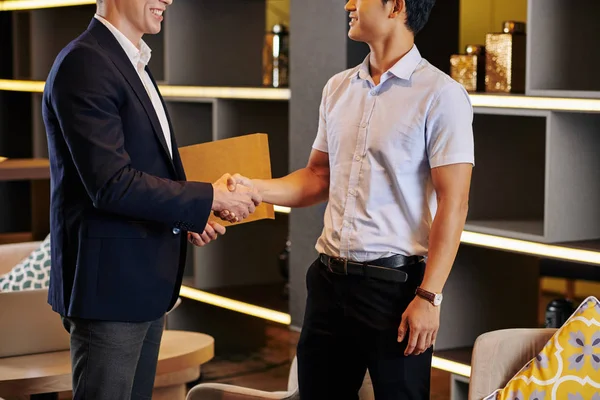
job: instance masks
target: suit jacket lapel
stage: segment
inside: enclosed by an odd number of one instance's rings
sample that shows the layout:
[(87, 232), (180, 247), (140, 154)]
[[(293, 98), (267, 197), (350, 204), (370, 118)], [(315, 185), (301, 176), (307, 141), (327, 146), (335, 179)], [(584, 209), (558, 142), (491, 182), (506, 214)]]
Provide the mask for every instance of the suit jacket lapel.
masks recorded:
[(146, 70), (158, 94), (165, 112), (167, 119), (169, 127), (172, 147), (173, 158), (172, 160), (179, 179), (186, 180), (186, 177), (182, 162), (178, 151), (178, 147), (171, 120), (166, 104), (161, 94), (153, 76), (149, 68), (146, 66)]
[(164, 155), (167, 159), (170, 166), (176, 174), (175, 167), (172, 161), (162, 129), (149, 95), (143, 85), (140, 78), (127, 55), (119, 43), (110, 31), (99, 21), (93, 18), (88, 28), (97, 40), (100, 45), (107, 50), (110, 55), (113, 62), (124, 76), (132, 88), (145, 110), (151, 122), (156, 137), (159, 141), (164, 151)]

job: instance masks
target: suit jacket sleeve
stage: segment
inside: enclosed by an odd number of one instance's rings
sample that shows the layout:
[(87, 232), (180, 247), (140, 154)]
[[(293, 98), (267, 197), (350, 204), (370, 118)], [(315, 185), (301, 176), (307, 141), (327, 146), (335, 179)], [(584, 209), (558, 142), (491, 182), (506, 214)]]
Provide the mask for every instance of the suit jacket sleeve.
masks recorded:
[(96, 208), (134, 218), (161, 222), (189, 230), (203, 231), (211, 211), (214, 193), (211, 183), (178, 181), (161, 178), (132, 168), (130, 158), (124, 146), (124, 135), (119, 112), (121, 99), (125, 98), (127, 89), (115, 75), (114, 68), (109, 68), (110, 60), (92, 48), (80, 47), (71, 51), (63, 60), (55, 75), (48, 97), (49, 105), (58, 120), (73, 161), (87, 192)]

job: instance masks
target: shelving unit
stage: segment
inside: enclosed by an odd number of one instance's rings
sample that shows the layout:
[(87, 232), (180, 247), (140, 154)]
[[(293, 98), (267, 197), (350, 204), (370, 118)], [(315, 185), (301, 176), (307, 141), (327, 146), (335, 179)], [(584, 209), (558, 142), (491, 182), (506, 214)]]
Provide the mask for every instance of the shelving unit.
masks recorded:
[(600, 211), (596, 205), (600, 198), (600, 181), (594, 178), (600, 171), (600, 163), (593, 149), (600, 147), (600, 138), (594, 128), (600, 123), (600, 116), (596, 114), (570, 113), (520, 109), (475, 108), (474, 126), (476, 163), (471, 186), (470, 210), (466, 230), (538, 242), (551, 243), (595, 239), (600, 237)]
[[(164, 28), (165, 46), (165, 81), (175, 85), (207, 86), (260, 87), (262, 82), (262, 50), (265, 32), (266, 0), (191, 1), (184, 0), (169, 8), (165, 14)], [(184, 45), (192, 40), (195, 45)]]
[(600, 98), (600, 77), (597, 72), (600, 68), (600, 52), (595, 50), (594, 41), (600, 34), (600, 27), (594, 18), (600, 14), (600, 3), (593, 0), (581, 0), (574, 2), (567, 0), (528, 0), (528, 19), (526, 93), (532, 95), (569, 97)]
[[(594, 0), (528, 0), (526, 95), (470, 94), (475, 113), (476, 165), (473, 177), (469, 215), (460, 250), (445, 292), (444, 309), (434, 364), (441, 368), (446, 360), (458, 364), (460, 372), (468, 369), (470, 347), (478, 335), (492, 329), (536, 326), (539, 258), (551, 258), (600, 266), (600, 159), (595, 155), (600, 139), (595, 127), (600, 125), (600, 52), (590, 43), (600, 32), (594, 17), (600, 12), (600, 6)], [(292, 0), (292, 89), (259, 88), (266, 0), (244, 1), (179, 0), (166, 12), (163, 32), (144, 38), (153, 49), (150, 67), (167, 102), (179, 146), (183, 146), (255, 132), (268, 132), (274, 177), (305, 164), (316, 129), (318, 106), (324, 82), (332, 75), (362, 59), (365, 49), (346, 39), (347, 19), (342, 4), (325, 4), (320, 0)], [(36, 183), (47, 180), (46, 142), (40, 111), (40, 96), (48, 70), (57, 52), (87, 26), (93, 14), (95, 1), (42, 0), (38, 1), (0, 1), (0, 13), (11, 9), (11, 57), (0, 57), (0, 71), (10, 69), (11, 73), (0, 77), (0, 106), (19, 111), (0, 119), (0, 155), (11, 157), (0, 165), (0, 180), (20, 180), (20, 182), (0, 182), (0, 189), (9, 193), (6, 209), (18, 216), (1, 215), (14, 226), (25, 217), (33, 219), (29, 231), (40, 233), (45, 222), (40, 208), (31, 205)], [(205, 248), (192, 248), (184, 286), (188, 296), (210, 304), (237, 307), (221, 299), (234, 299), (242, 302), (267, 296), (259, 303), (289, 317), (292, 328), (301, 326), (305, 295), (305, 271), (314, 257), (314, 240), (322, 228), (322, 206), (290, 212), (280, 207), (276, 219), (231, 228), (225, 237)], [(458, 38), (436, 34), (434, 27), (443, 20), (446, 33), (453, 30), (451, 17), (458, 8), (458, 1), (447, 1), (430, 20), (419, 50), (442, 61), (448, 57), (439, 51), (453, 47)], [(284, 249), (289, 234), (292, 239), (291, 296), (287, 310), (272, 298), (282, 283), (277, 264), (279, 252)], [(33, 235), (20, 229), (0, 235), (0, 240), (29, 240)], [(467, 380), (458, 372), (455, 391), (457, 398), (464, 397)], [(6, 38), (0, 37), (0, 49), (7, 47)], [(16, 203), (29, 209), (14, 211)]]

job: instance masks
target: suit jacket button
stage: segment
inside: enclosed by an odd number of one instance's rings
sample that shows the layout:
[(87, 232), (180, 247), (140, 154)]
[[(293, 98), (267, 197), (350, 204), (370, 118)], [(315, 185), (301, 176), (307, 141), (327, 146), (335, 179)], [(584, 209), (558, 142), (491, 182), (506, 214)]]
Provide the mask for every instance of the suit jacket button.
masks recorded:
[(173, 228), (172, 232), (173, 232), (174, 235), (178, 235), (180, 233), (180, 229), (178, 228)]

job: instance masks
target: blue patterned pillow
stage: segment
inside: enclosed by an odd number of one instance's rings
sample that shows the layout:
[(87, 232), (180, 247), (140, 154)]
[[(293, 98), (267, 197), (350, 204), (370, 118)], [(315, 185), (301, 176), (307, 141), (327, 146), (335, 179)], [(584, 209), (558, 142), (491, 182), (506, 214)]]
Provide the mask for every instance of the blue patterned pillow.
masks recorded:
[(49, 288), (51, 258), (50, 255), (50, 236), (49, 234), (36, 250), (14, 267), (7, 274), (0, 276), (0, 292), (19, 291), (25, 290), (42, 289)]

